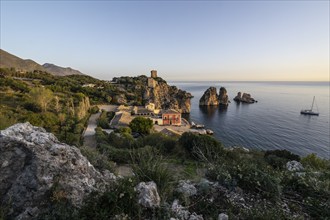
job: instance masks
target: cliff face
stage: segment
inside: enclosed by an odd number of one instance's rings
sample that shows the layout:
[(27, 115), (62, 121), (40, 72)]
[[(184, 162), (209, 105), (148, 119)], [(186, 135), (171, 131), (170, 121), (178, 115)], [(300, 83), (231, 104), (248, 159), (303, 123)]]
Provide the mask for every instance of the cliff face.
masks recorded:
[(161, 109), (173, 109), (177, 110), (182, 113), (189, 113), (191, 107), (190, 103), (190, 99), (193, 98), (191, 94), (179, 89), (178, 88), (174, 86), (170, 86), (165, 82), (158, 82), (154, 88), (150, 88), (150, 87), (145, 88), (145, 92), (144, 101), (145, 103), (150, 102), (154, 103), (156, 108)]
[(98, 172), (81, 153), (78, 148), (61, 143), (57, 139), (53, 134), (46, 132), (43, 128), (35, 127), (28, 123), (21, 123), (12, 126), (0, 132), (0, 204), (4, 207), (10, 207), (6, 217), (9, 219), (29, 219), (37, 217), (40, 213), (49, 211), (52, 201), (65, 201), (74, 206), (79, 207), (85, 196), (94, 190), (103, 190), (109, 182), (115, 179), (115, 176), (108, 171), (102, 173)]
[[(192, 95), (185, 91), (178, 89), (177, 87), (168, 85), (166, 81), (165, 81), (159, 77), (154, 78), (148, 82), (148, 77), (144, 76), (140, 76), (138, 77), (125, 77), (115, 78), (117, 84), (115, 84), (119, 93), (115, 96), (114, 103), (119, 104), (142, 105), (151, 102), (155, 104), (155, 108), (162, 109), (174, 109), (182, 113), (189, 113), (191, 106), (190, 102)], [(120, 99), (116, 98), (120, 96)]]

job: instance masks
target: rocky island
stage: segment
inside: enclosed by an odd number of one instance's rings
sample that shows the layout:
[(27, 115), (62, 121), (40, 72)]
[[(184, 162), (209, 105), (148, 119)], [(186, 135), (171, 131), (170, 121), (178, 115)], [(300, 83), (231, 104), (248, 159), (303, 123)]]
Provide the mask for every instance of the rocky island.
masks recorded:
[(219, 96), (215, 87), (210, 87), (205, 91), (203, 95), (200, 99), (199, 104), (201, 106), (213, 106), (222, 105), (227, 106), (229, 103), (227, 92), (227, 90), (223, 87), (221, 87), (219, 91)]
[(237, 95), (233, 100), (237, 102), (248, 103), (253, 103), (258, 102), (253, 98), (252, 98), (250, 94), (246, 93), (243, 93), (243, 94), (240, 92), (239, 91)]

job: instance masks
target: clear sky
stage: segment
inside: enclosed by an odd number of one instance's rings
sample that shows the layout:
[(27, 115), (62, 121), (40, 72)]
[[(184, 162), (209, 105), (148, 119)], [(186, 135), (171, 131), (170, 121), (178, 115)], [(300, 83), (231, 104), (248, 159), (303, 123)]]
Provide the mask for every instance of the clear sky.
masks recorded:
[(130, 1), (1, 1), (1, 48), (19, 57), (32, 59), (41, 64), (47, 62), (66, 67), (69, 66), (100, 79), (111, 79), (115, 76), (124, 76), (149, 75), (151, 69), (157, 69), (160, 76), (167, 80), (246, 80), (329, 81), (329, 1)]

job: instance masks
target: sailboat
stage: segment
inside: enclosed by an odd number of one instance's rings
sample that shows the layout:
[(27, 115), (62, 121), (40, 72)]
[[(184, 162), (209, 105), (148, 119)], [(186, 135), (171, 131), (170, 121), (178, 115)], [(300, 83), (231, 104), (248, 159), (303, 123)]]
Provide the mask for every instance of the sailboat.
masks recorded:
[[(301, 110), (301, 114), (308, 115), (317, 115), (318, 116), (319, 115), (318, 111), (316, 112), (313, 111), (314, 104), (315, 100), (315, 96), (314, 95), (312, 104), (311, 109)], [(317, 105), (316, 106), (317, 108)]]

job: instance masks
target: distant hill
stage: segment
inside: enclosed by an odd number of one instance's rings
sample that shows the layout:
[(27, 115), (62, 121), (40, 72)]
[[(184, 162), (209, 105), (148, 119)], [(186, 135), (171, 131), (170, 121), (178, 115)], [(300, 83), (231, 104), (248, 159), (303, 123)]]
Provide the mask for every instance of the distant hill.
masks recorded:
[(12, 68), (12, 67), (19, 71), (32, 71), (37, 70), (46, 71), (41, 65), (32, 60), (28, 59), (24, 60), (1, 49), (0, 50), (0, 67), (3, 68)]
[(47, 63), (43, 64), (42, 67), (46, 69), (46, 71), (53, 74), (54, 75), (62, 76), (69, 75), (84, 75), (80, 71), (73, 69), (69, 67), (66, 68), (58, 66), (53, 64)]
[(69, 67), (66, 68), (54, 65), (54, 64), (45, 63), (44, 65), (41, 65), (34, 61), (30, 59), (24, 59), (20, 58), (1, 49), (0, 50), (0, 68), (14, 68), (19, 71), (22, 71), (27, 72), (36, 70), (45, 71), (49, 73), (57, 76), (76, 75), (80, 75), (84, 74), (77, 70), (75, 70)]

